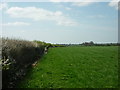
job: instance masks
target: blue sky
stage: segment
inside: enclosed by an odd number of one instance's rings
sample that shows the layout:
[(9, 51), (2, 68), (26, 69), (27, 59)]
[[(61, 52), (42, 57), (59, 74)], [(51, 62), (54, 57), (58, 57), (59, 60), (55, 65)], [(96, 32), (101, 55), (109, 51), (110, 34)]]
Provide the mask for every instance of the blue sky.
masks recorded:
[(57, 3), (53, 2), (10, 2), (6, 3), (2, 3), (4, 4), (0, 11), (1, 14), (2, 12), (2, 24), (1, 22), (2, 28), (2, 36), (15, 38), (19, 38), (29, 40), (39, 40), (52, 43), (81, 43), (87, 41), (93, 41), (97, 43), (99, 43), (118, 42), (118, 9), (117, 9), (110, 4), (110, 2), (99, 2), (89, 3), (84, 4), (84, 3), (63, 2), (61, 2)]

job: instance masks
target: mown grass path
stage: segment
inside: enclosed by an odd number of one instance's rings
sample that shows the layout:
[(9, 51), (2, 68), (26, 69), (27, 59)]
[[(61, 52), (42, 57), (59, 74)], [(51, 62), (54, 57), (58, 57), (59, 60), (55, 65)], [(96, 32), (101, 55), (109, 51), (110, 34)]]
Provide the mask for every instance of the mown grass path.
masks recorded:
[(50, 48), (48, 52), (48, 54), (44, 55), (42, 59), (38, 62), (37, 66), (35, 67), (30, 71), (28, 73), (24, 79), (22, 80), (18, 86), (18, 87), (25, 88), (106, 88), (117, 87), (118, 81), (118, 57), (117, 58), (118, 52), (118, 47), (108, 46), (109, 47), (103, 46), (96, 47), (92, 46), (94, 47), (66, 47)]

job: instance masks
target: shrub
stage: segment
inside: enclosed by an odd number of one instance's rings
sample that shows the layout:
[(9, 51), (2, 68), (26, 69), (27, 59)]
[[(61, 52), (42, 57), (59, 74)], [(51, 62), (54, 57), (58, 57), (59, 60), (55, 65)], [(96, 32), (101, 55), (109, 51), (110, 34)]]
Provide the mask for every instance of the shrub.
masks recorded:
[(2, 58), (1, 56), (2, 65), (3, 87), (4, 88), (14, 87), (15, 86), (15, 82), (23, 76), (24, 76), (27, 68), (28, 67), (39, 58), (44, 54), (44, 47), (45, 47), (44, 45), (39, 43), (39, 44), (35, 42), (23, 40), (14, 39), (2, 38), (2, 45), (1, 43), (2, 51)]

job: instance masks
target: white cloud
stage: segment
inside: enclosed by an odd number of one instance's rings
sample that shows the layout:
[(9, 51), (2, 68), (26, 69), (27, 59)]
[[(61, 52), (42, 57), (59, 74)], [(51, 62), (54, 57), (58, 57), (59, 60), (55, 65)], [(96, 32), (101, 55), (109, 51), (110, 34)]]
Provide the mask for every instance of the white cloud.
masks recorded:
[(10, 22), (1, 24), (3, 26), (27, 26), (31, 24), (24, 22)]
[(46, 10), (41, 8), (31, 7), (24, 7), (26, 8), (18, 7), (13, 7), (9, 8), (6, 12), (7, 13), (12, 17), (17, 18), (27, 18), (37, 21), (47, 20), (45, 21), (50, 20), (56, 22), (58, 26), (59, 25), (72, 26), (74, 25), (73, 24), (70, 23), (74, 23), (75, 26), (76, 24), (77, 26), (77, 22), (74, 21), (66, 16), (60, 11), (53, 12), (51, 11)]
[(109, 2), (111, 0), (48, 0), (51, 2)]
[(64, 8), (67, 10), (71, 10), (73, 8), (67, 7)]
[[(97, 2), (102, 2), (103, 1), (104, 3), (104, 0), (50, 0), (50, 2), (58, 2), (56, 3), (61, 2), (72, 2), (72, 5), (75, 6), (80, 6), (78, 7), (83, 6), (87, 6)], [(106, 2), (109, 1), (111, 0), (106, 0)]]
[(50, 0), (50, 2), (61, 2), (68, 1), (70, 0)]
[(94, 3), (95, 2), (76, 2), (72, 4), (75, 6), (87, 6)]
[(97, 0), (86, 0), (82, 1), (80, 0), (80, 2), (74, 2), (73, 5), (76, 6), (80, 6), (78, 7), (82, 6), (86, 6), (90, 5), (97, 2), (95, 1)]
[[(6, 1), (4, 2), (27, 2), (25, 1), (30, 2), (51, 2), (49, 1), (56, 2), (81, 2), (85, 0), (1, 0), (2, 2)], [(96, 2), (109, 2), (111, 0), (96, 0)]]
[(67, 7), (64, 5), (60, 3), (56, 5), (58, 6), (56, 7), (61, 8), (67, 10), (72, 10), (72, 8), (71, 7)]
[(118, 7), (118, 4), (119, 0), (111, 0), (108, 5), (111, 7), (113, 7), (117, 10), (120, 9), (120, 7)]
[[(58, 3), (63, 2), (72, 2), (72, 5), (77, 6), (87, 6), (92, 4), (96, 2), (101, 2), (101, 0), (96, 0), (98, 1), (94, 0), (50, 0), (50, 2)], [(108, 1), (110, 0), (106, 0)], [(105, 0), (103, 0), (103, 1), (104, 1)]]
[(5, 9), (9, 7), (8, 6), (7, 3), (0, 3), (0, 10), (4, 9), (5, 7)]

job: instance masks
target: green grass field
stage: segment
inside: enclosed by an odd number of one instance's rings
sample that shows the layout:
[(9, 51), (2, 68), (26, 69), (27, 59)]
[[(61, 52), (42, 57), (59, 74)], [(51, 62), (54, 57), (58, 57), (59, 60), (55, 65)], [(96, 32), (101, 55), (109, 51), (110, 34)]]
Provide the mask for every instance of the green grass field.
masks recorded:
[(44, 55), (39, 61), (36, 67), (32, 68), (25, 77), (19, 84), (18, 87), (25, 88), (113, 88), (117, 87), (118, 81), (118, 47), (112, 46), (98, 46), (79, 47), (75, 46), (77, 47), (64, 47), (50, 48), (48, 52), (48, 54)]

